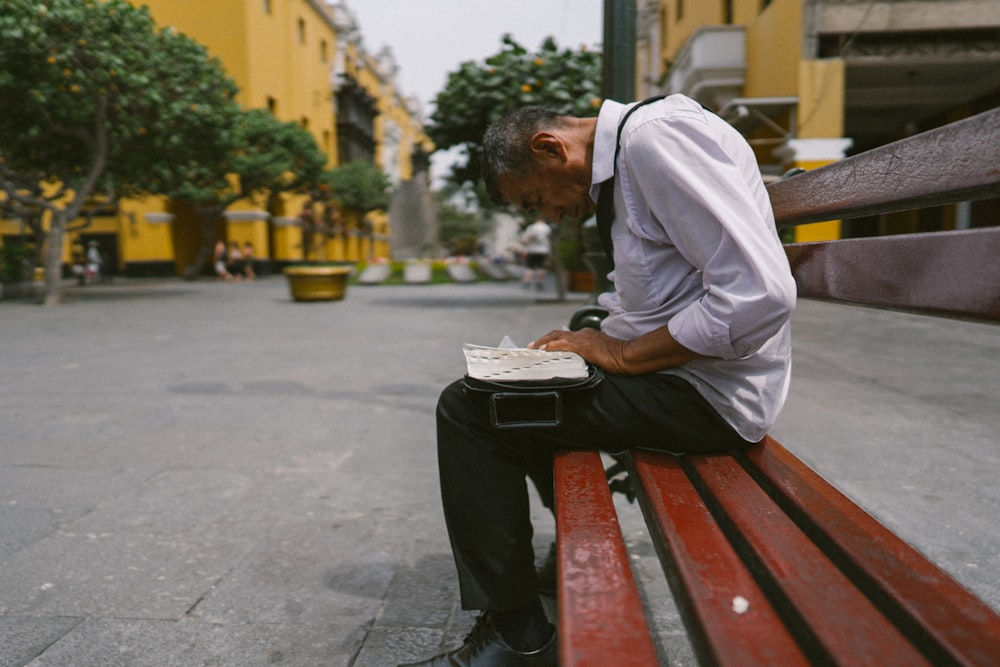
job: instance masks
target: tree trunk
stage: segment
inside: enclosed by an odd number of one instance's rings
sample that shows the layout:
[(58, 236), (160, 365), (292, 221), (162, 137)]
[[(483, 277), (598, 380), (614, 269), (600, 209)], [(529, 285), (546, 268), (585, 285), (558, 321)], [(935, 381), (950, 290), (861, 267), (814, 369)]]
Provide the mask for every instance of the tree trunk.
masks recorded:
[(197, 280), (202, 274), (207, 264), (212, 258), (216, 241), (215, 237), (217, 224), (225, 208), (221, 207), (194, 207), (195, 211), (202, 220), (203, 235), (200, 248), (194, 260), (184, 271), (184, 279), (189, 280)]
[(52, 208), (50, 226), (46, 239), (47, 251), (46, 249), (44, 304), (48, 306), (62, 304), (62, 253), (63, 239), (66, 222), (66, 209)]

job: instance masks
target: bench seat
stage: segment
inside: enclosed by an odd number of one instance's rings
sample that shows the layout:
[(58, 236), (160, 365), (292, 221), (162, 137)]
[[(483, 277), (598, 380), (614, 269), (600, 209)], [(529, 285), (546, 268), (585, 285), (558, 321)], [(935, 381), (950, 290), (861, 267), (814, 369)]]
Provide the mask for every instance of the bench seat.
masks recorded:
[[(1000, 654), (1000, 616), (811, 470), (770, 437), (761, 443), (733, 455), (676, 457), (642, 450), (625, 456), (637, 497), (698, 659), (703, 664), (734, 665), (840, 664), (845, 665), (995, 665)], [(657, 657), (648, 648), (653, 645), (642, 609), (598, 453), (566, 450), (557, 456), (556, 469), (560, 628), (564, 665), (603, 665), (614, 654), (622, 665), (656, 665)], [(587, 532), (578, 529), (585, 522), (594, 523)]]

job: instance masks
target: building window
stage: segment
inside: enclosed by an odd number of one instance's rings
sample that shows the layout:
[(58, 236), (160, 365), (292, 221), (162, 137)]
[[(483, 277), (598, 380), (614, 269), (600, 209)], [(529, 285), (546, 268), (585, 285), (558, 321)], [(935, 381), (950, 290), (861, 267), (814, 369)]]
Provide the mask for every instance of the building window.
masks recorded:
[(269, 112), (273, 115), (277, 115), (277, 100), (269, 95), (266, 101), (266, 105)]
[(374, 165), (376, 143), (374, 137), (374, 122), (378, 113), (376, 100), (352, 78), (347, 77), (344, 83), (336, 93), (337, 123), (337, 144), (338, 162), (342, 164), (355, 160), (361, 160)]
[(762, 0), (761, 5), (761, 12), (765, 9), (770, 5), (772, 0)]
[(304, 19), (299, 18), (298, 23), (298, 42), (304, 44), (306, 41), (306, 27)]
[(328, 45), (326, 40), (321, 40), (320, 47), (321, 62), (325, 63), (328, 62)]
[(676, 21), (680, 21), (683, 17), (684, 11), (684, 0), (676, 0)]
[(271, 0), (262, 0), (263, 8), (264, 13), (270, 15), (272, 12), (272, 4)]

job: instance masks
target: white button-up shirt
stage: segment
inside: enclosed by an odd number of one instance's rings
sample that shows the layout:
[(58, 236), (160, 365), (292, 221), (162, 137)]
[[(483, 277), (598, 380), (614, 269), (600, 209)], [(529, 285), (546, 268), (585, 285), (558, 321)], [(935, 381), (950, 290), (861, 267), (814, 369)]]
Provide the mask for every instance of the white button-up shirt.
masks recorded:
[(610, 311), (601, 329), (615, 338), (631, 340), (665, 325), (680, 344), (706, 357), (661, 371), (679, 376), (690, 382), (745, 440), (756, 441), (763, 437), (777, 417), (787, 395), (791, 366), (790, 315), (795, 303), (796, 288), (775, 227), (770, 203), (753, 153), (743, 137), (720, 118), (685, 96), (673, 95), (635, 110), (624, 126), (616, 171), (613, 166), (618, 124), (629, 107), (609, 100), (601, 108), (596, 131), (591, 195), (596, 201), (600, 183), (615, 175), (615, 217), (612, 233), (616, 269), (610, 274), (616, 290), (600, 296), (600, 303)]

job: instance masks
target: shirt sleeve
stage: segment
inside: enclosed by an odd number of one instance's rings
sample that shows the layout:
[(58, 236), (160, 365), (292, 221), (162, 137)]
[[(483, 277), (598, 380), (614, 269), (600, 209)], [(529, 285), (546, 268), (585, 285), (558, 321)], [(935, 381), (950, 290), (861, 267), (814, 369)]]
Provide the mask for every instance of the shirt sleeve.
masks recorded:
[(723, 121), (696, 109), (649, 120), (630, 130), (622, 141), (622, 164), (633, 196), (625, 205), (632, 207), (629, 217), (635, 233), (650, 240), (673, 245), (695, 271), (699, 271), (704, 295), (674, 314), (667, 325), (673, 337), (685, 347), (706, 356), (737, 360), (753, 353), (780, 330), (789, 317), (795, 302), (795, 286), (774, 225), (773, 216), (754, 156), (743, 138)]

